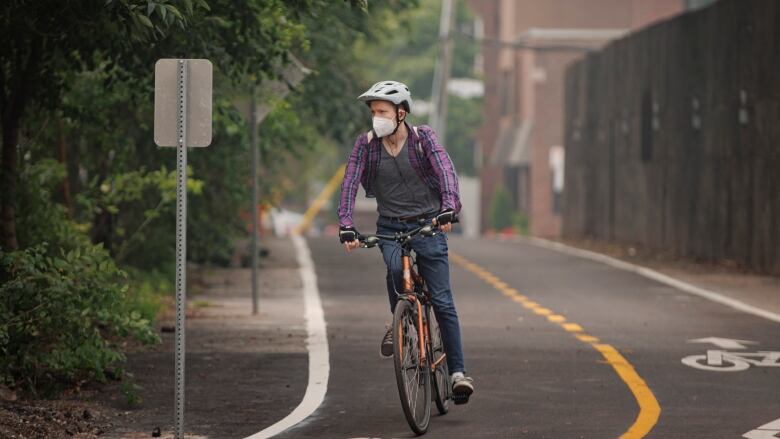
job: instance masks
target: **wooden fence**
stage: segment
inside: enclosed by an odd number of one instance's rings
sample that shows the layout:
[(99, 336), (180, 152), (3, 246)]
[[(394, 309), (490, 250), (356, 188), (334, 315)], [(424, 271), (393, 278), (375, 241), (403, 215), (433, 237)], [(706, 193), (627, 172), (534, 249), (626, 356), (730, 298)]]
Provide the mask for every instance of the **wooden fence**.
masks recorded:
[(708, 261), (730, 260), (762, 272), (780, 274), (780, 0), (722, 0), (708, 8), (683, 15), (628, 36), (570, 66), (566, 76), (564, 237), (586, 237), (642, 245)]

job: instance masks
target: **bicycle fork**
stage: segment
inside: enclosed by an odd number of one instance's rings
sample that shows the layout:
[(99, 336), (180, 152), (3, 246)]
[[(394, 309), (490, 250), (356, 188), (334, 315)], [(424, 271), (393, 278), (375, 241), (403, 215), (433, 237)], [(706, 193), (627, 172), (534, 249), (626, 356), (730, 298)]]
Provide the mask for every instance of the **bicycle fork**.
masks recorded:
[(419, 337), (419, 348), (421, 361), (426, 361), (426, 351), (425, 346), (427, 333), (423, 324), (423, 312), (421, 302), (414, 296), (414, 281), (418, 280), (419, 276), (413, 269), (411, 265), (411, 259), (408, 255), (404, 255), (402, 259), (403, 279), (403, 284), (404, 292), (409, 300), (416, 304), (417, 312), (417, 325)]

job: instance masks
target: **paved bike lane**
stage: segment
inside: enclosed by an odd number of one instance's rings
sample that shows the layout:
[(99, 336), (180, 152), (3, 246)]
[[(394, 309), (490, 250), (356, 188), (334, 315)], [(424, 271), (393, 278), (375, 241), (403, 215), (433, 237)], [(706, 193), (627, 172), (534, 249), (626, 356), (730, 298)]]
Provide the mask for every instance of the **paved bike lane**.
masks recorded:
[[(446, 416), (433, 416), (427, 438), (469, 438), (562, 437), (581, 438), (618, 437), (632, 422), (636, 414), (632, 395), (599, 353), (547, 321), (525, 310), (492, 289), (471, 273), (453, 265), (452, 279), (461, 320), (467, 367), (476, 380), (477, 392), (468, 405), (454, 406)], [(384, 271), (379, 251), (364, 249), (348, 255), (330, 238), (308, 240), (317, 273), (319, 288), (328, 327), (331, 369), (327, 395), (319, 409), (304, 422), (276, 437), (287, 438), (401, 438), (414, 436), (407, 425), (399, 403), (392, 362), (378, 358), (379, 341), (390, 318), (384, 286)], [(484, 246), (480, 241), (450, 245), (458, 253), (459, 247)]]
[[(634, 274), (599, 263), (524, 244), (486, 240), (479, 244), (463, 240), (451, 246), (453, 250), (489, 269), (493, 274), (531, 299), (583, 326), (589, 334), (617, 348), (634, 367), (655, 395), (661, 407), (660, 419), (647, 437), (670, 438), (735, 438), (753, 431), (748, 437), (780, 437), (780, 427), (759, 428), (780, 418), (780, 361), (766, 358), (765, 362), (774, 363), (774, 367), (754, 364), (744, 371), (729, 372), (705, 370), (684, 365), (680, 359), (693, 355), (704, 355), (707, 350), (724, 350), (728, 352), (773, 352), (780, 356), (780, 324), (742, 312), (678, 290)], [(535, 422), (532, 428), (542, 437), (556, 437), (550, 431)], [(610, 394), (592, 394), (596, 407)], [(605, 433), (585, 437), (616, 437)], [(548, 414), (538, 413), (533, 419), (544, 419)], [(611, 391), (629, 392), (625, 386)], [(727, 356), (722, 365), (732, 365)], [(630, 406), (636, 412), (636, 404), (631, 401)]]

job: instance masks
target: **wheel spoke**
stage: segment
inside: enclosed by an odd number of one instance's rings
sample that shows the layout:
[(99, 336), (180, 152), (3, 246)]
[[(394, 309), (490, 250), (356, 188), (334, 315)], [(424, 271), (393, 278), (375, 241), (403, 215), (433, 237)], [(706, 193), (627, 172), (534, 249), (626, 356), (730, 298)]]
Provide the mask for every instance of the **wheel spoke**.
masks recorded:
[(414, 305), (407, 302), (401, 302), (403, 308), (397, 309), (395, 321), (397, 334), (396, 347), (400, 352), (395, 361), (397, 382), (402, 404), (406, 418), (412, 428), (416, 433), (421, 434), (426, 431), (429, 420), (431, 401), (430, 389), (432, 388), (430, 365), (428, 361), (423, 361), (420, 349), (420, 337), (417, 326), (418, 319), (414, 310)]
[(424, 409), (422, 413), (418, 413), (419, 400), (420, 396), (420, 388), (424, 385), (423, 378), (420, 372), (417, 332), (411, 315), (407, 315), (406, 324), (404, 330), (406, 337), (405, 342), (407, 354), (406, 357), (409, 361), (405, 368), (405, 383), (408, 403), (414, 418), (418, 420), (424, 416)]

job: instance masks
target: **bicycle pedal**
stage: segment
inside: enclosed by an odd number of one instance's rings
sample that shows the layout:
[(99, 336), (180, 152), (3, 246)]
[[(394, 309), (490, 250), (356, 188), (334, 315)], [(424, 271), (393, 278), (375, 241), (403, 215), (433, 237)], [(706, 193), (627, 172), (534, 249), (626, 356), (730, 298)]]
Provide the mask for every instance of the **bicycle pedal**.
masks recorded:
[(457, 394), (453, 393), (451, 397), (453, 402), (457, 405), (460, 405), (465, 404), (469, 402), (470, 394), (462, 393)]

